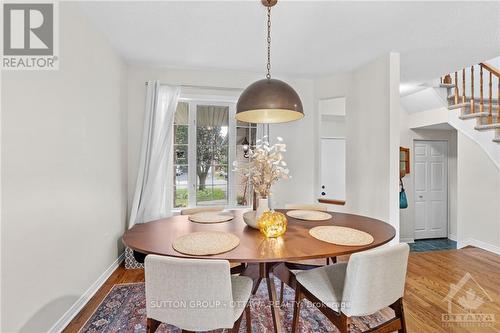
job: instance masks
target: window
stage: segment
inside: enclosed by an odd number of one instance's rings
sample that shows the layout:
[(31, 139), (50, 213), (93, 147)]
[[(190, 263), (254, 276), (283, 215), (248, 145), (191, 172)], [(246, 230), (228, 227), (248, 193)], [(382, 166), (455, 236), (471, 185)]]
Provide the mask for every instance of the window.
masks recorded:
[[(247, 164), (249, 160), (247, 153), (248, 148), (252, 148), (256, 145), (257, 129), (257, 125), (243, 122), (237, 120), (236, 131), (236, 159), (241, 166)], [(237, 205), (246, 206), (251, 205), (253, 197), (250, 188), (250, 186), (247, 182), (246, 178), (241, 174), (235, 174), (236, 194), (236, 201)]]
[(188, 139), (189, 135), (188, 128), (189, 120), (188, 107), (189, 109), (188, 103), (180, 102), (179, 101), (174, 119), (174, 155), (173, 159), (174, 163), (174, 207), (186, 207), (188, 203), (188, 175), (189, 167), (188, 163), (189, 143)]
[(257, 135), (257, 125), (236, 121), (234, 117), (235, 111), (235, 103), (196, 100), (182, 97), (178, 104), (174, 120), (174, 199), (173, 208), (216, 205), (231, 206), (248, 206), (252, 204), (251, 189), (242, 175), (233, 171), (232, 163), (237, 159), (242, 164), (248, 161), (247, 149), (255, 144), (255, 139)]

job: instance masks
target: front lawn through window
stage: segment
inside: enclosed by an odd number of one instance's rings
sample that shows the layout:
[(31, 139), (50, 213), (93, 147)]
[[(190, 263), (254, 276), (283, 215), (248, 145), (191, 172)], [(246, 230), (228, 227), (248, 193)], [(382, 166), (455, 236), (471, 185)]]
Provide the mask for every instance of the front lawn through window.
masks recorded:
[(254, 145), (257, 127), (253, 124), (238, 122), (234, 121), (235, 103), (211, 103), (188, 100), (181, 100), (178, 104), (174, 120), (174, 200), (173, 204), (175, 208), (213, 205), (234, 206), (246, 206), (251, 205), (250, 188), (241, 175), (231, 170), (232, 161), (241, 160), (249, 159), (243, 150), (243, 146), (250, 147)]

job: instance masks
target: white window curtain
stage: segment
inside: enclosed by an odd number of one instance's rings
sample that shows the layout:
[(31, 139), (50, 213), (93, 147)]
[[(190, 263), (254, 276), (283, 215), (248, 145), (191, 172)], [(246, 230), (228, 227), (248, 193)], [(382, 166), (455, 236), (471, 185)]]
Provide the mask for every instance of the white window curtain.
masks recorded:
[(172, 215), (173, 160), (173, 121), (180, 93), (180, 88), (160, 85), (159, 81), (148, 81), (147, 88), (143, 135), (141, 149), (140, 162), (135, 192), (130, 213), (129, 228), (138, 223), (142, 223), (170, 216)]

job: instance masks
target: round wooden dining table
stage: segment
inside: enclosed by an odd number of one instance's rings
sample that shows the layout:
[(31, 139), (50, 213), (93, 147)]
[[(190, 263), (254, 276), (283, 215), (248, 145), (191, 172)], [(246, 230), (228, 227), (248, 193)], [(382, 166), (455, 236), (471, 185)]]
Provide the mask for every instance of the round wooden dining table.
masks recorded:
[[(357, 215), (331, 212), (332, 218), (327, 220), (319, 221), (307, 221), (297, 219), (287, 216), (288, 224), (287, 231), (283, 236), (276, 238), (267, 238), (257, 230), (250, 227), (244, 223), (242, 210), (229, 210), (235, 217), (228, 222), (208, 224), (190, 222), (187, 215), (179, 215), (151, 222), (135, 225), (124, 234), (123, 243), (134, 251), (137, 259), (148, 254), (155, 254), (183, 258), (216, 259), (227, 260), (233, 263), (240, 263), (231, 272), (251, 277), (254, 281), (253, 293), (255, 293), (262, 280), (265, 278), (271, 304), (271, 311), (275, 332), (282, 332), (282, 325), (280, 315), (280, 303), (277, 296), (273, 275), (291, 287), (295, 288), (295, 279), (291, 269), (310, 269), (317, 266), (290, 262), (312, 259), (330, 258), (362, 251), (380, 246), (395, 238), (395, 230), (391, 225), (376, 219)], [(199, 231), (222, 231), (231, 233), (239, 237), (240, 243), (235, 249), (221, 254), (206, 256), (192, 256), (180, 253), (174, 250), (172, 244), (180, 236)], [(366, 232), (373, 236), (374, 240), (371, 244), (362, 246), (342, 246), (329, 243), (318, 240), (309, 235), (309, 230), (314, 227), (328, 225), (349, 227)], [(287, 210), (277, 209), (279, 211), (286, 214)]]

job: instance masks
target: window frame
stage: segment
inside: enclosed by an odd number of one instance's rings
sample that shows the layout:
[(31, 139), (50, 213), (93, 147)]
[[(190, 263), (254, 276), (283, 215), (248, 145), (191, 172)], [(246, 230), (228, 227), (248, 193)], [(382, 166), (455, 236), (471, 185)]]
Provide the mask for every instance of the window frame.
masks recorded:
[[(183, 102), (188, 104), (188, 184), (188, 202), (187, 207), (198, 207), (196, 200), (196, 192), (197, 176), (196, 172), (197, 154), (196, 144), (197, 128), (196, 117), (197, 105), (210, 105), (228, 107), (229, 111), (228, 118), (228, 179), (227, 201), (226, 208), (236, 208), (241, 209), (250, 207), (250, 205), (244, 206), (237, 204), (237, 192), (235, 186), (236, 173), (233, 169), (233, 163), (236, 158), (236, 151), (237, 121), (235, 118), (236, 110), (237, 96), (198, 95), (186, 94), (181, 93), (178, 102)], [(262, 136), (262, 126), (257, 123), (256, 130), (256, 139)], [(172, 201), (173, 211), (180, 211), (184, 207), (175, 207), (175, 192)]]

